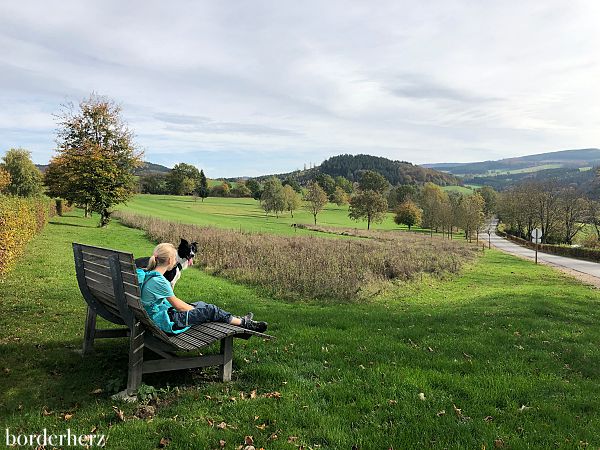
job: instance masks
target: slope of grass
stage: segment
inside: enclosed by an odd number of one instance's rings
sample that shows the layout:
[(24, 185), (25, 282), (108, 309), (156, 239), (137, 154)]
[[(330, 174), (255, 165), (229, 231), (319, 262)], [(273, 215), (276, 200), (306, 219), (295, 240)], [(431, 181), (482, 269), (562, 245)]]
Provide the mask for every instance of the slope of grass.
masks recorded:
[[(280, 234), (315, 234), (306, 230), (295, 229), (292, 225), (296, 223), (307, 224), (314, 224), (313, 215), (303, 209), (294, 212), (293, 218), (289, 213), (285, 213), (278, 217), (272, 215), (266, 216), (257, 200), (246, 198), (225, 198), (209, 197), (203, 201), (195, 200), (191, 197), (179, 196), (146, 195), (142, 194), (136, 196), (125, 205), (119, 205), (118, 210), (148, 215), (171, 221), (231, 229), (242, 229), (248, 231), (262, 231)], [(346, 227), (361, 229), (367, 229), (367, 223), (354, 221), (348, 217), (348, 206), (338, 206), (329, 202), (317, 217), (318, 225)], [(399, 226), (394, 223), (392, 213), (388, 213), (385, 220), (380, 224), (372, 224), (372, 228), (386, 230), (398, 229), (407, 230), (406, 226)], [(425, 231), (418, 228), (413, 228), (414, 231)]]
[[(175, 291), (183, 299), (203, 299), (240, 314), (252, 309), (258, 318), (270, 321), (270, 332), (278, 338), (270, 343), (255, 339), (235, 343), (233, 381), (225, 384), (216, 381), (216, 370), (184, 371), (143, 377), (158, 393), (156, 416), (142, 419), (138, 404), (123, 404), (110, 399), (109, 392), (123, 386), (126, 376), (127, 340), (98, 341), (95, 354), (84, 359), (74, 351), (81, 346), (85, 308), (75, 280), (71, 247), (73, 240), (148, 255), (153, 246), (140, 231), (112, 223), (105, 231), (95, 228), (96, 221), (71, 215), (55, 219), (29, 246), (19, 266), (1, 281), (0, 324), (0, 358), (4, 375), (0, 379), (0, 418), (11, 433), (35, 433), (47, 428), (49, 433), (102, 433), (108, 435), (108, 449), (149, 449), (158, 447), (162, 438), (171, 449), (218, 448), (222, 439), (226, 448), (236, 448), (251, 434), (258, 449), (292, 449), (299, 445), (320, 449), (361, 448), (568, 448), (600, 446), (600, 365), (599, 293), (549, 269), (490, 250), (454, 279), (402, 285), (371, 302), (354, 304), (290, 303), (259, 295), (254, 290), (209, 276), (194, 268), (185, 272)], [(114, 412), (113, 405), (124, 412), (124, 422)]]

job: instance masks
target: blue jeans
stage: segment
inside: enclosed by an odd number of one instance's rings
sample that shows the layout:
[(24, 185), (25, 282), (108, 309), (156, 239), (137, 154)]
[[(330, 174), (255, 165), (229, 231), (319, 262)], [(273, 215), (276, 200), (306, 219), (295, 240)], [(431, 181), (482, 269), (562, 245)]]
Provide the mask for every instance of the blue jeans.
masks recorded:
[(232, 314), (223, 310), (215, 305), (200, 301), (191, 304), (194, 308), (193, 310), (185, 311), (181, 311), (171, 310), (169, 315), (175, 324), (175, 328), (180, 329), (185, 327), (208, 322), (220, 322), (229, 323)]

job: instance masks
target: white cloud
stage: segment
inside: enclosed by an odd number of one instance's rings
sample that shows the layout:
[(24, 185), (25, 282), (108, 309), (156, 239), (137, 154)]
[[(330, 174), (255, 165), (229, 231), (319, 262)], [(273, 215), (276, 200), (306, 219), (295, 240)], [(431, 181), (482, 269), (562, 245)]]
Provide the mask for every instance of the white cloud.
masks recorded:
[(368, 153), (417, 162), (480, 160), (569, 148), (600, 146), (600, 61), (599, 3), (588, 1), (503, 2), (456, 0), (424, 2), (275, 2), (108, 1), (97, 3), (56, 0), (0, 3), (0, 145), (4, 148), (17, 145), (30, 148), (39, 163), (49, 160), (55, 128), (51, 114), (67, 99), (76, 101), (93, 91), (107, 95), (122, 104), (123, 112), (150, 161), (171, 165), (181, 161), (203, 164), (215, 171), (210, 176), (255, 174), (294, 169), (339, 153)]

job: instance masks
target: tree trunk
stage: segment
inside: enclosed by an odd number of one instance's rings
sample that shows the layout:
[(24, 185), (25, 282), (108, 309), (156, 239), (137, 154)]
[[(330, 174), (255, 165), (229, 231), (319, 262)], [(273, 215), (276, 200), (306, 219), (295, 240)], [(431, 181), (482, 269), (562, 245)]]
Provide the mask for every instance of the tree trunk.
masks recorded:
[(109, 224), (111, 212), (106, 209), (103, 209), (101, 212), (100, 223), (100, 227), (104, 228), (105, 227)]

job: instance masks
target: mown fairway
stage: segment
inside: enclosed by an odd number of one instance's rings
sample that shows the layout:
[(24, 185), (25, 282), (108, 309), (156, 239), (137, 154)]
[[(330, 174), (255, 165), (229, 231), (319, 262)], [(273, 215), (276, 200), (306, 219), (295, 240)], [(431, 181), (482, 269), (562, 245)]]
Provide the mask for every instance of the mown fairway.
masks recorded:
[[(295, 223), (300, 224), (314, 224), (313, 217), (308, 211), (301, 209), (295, 212), (293, 219), (288, 211), (278, 218), (272, 215), (266, 216), (257, 200), (246, 198), (223, 198), (209, 197), (202, 202), (199, 198), (196, 202), (192, 197), (148, 195), (139, 194), (125, 205), (118, 206), (117, 210), (128, 211), (157, 217), (167, 220), (200, 225), (214, 226), (222, 228), (271, 232), (279, 234), (315, 234), (305, 230), (295, 230), (291, 225)], [(348, 218), (348, 205), (340, 207), (330, 202), (318, 216), (317, 223), (323, 225), (367, 229), (366, 221), (357, 222)], [(394, 229), (406, 229), (395, 224), (393, 220), (393, 214), (389, 213), (383, 223), (371, 225), (373, 229), (387, 230)]]
[[(56, 218), (29, 246), (18, 267), (2, 281), (0, 311), (0, 356), (3, 372), (0, 384), (0, 416), (12, 433), (60, 432), (87, 433), (94, 429), (109, 436), (107, 449), (156, 449), (162, 438), (168, 439), (168, 448), (211, 449), (226, 441), (225, 448), (237, 448), (248, 434), (254, 436), (255, 448), (278, 449), (310, 448), (348, 449), (355, 444), (363, 449), (402, 448), (571, 448), (600, 446), (600, 360), (599, 293), (550, 269), (490, 251), (453, 280), (440, 281), (429, 280), (401, 287), (368, 303), (286, 302), (205, 274), (195, 268), (186, 271), (175, 292), (184, 299), (203, 299), (240, 314), (252, 309), (258, 317), (270, 322), (270, 332), (278, 337), (269, 343), (254, 339), (235, 343), (233, 382), (224, 384), (216, 381), (216, 370), (179, 372), (145, 377), (144, 381), (158, 391), (157, 415), (152, 419), (135, 418), (139, 406), (112, 401), (108, 394), (122, 387), (126, 376), (127, 340), (99, 341), (95, 355), (82, 360), (75, 351), (82, 343), (85, 307), (75, 280), (70, 242), (75, 241), (132, 251), (136, 255), (148, 255), (154, 245), (141, 232), (113, 222), (105, 231), (95, 227), (97, 221), (72, 213), (68, 217)], [(124, 411), (124, 422), (116, 416), (113, 406)], [(255, 389), (257, 398), (248, 398)]]

